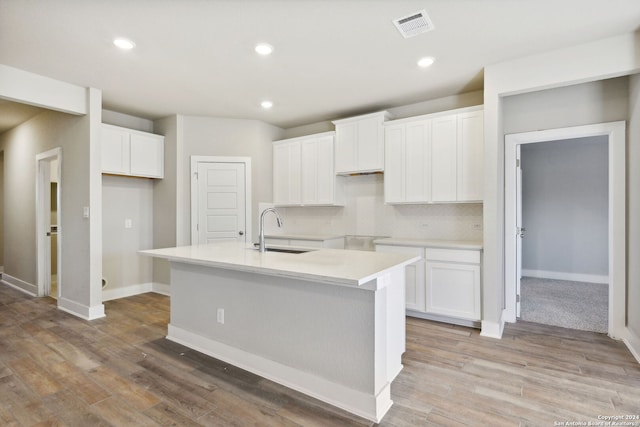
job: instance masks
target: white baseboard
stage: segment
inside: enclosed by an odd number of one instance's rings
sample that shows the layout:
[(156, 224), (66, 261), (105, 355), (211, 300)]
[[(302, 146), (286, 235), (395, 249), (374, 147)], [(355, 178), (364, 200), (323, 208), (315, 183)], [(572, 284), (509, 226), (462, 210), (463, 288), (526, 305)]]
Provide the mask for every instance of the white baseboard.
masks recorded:
[(149, 283), (136, 284), (123, 287), (113, 288), (112, 289), (108, 287), (102, 290), (102, 300), (103, 302), (111, 300), (118, 299), (150, 292), (152, 291), (152, 282), (147, 282)]
[(393, 403), (390, 398), (390, 383), (387, 383), (377, 395), (370, 394), (354, 389), (256, 355), (220, 342), (209, 339), (169, 324), (167, 339), (184, 345), (195, 350), (231, 364), (285, 386), (303, 393), (377, 423), (381, 420)]
[(2, 279), (0, 282), (6, 285), (23, 292), (29, 295), (34, 297), (38, 295), (38, 290), (37, 285), (29, 283), (14, 277), (5, 273), (2, 273)]
[(484, 320), (481, 321), (481, 329), (480, 336), (497, 339), (502, 339), (505, 323), (505, 316), (506, 310), (503, 310), (501, 314), (500, 318), (498, 322), (492, 322)]
[(155, 293), (167, 296), (170, 296), (171, 294), (170, 286), (166, 284), (162, 283), (154, 282), (152, 284), (152, 289), (151, 291)]
[(103, 304), (92, 306), (88, 306), (62, 297), (58, 299), (58, 309), (59, 309), (68, 313), (86, 320), (94, 320), (100, 318), (105, 317), (104, 306)]
[(549, 271), (522, 269), (522, 276), (558, 280), (562, 280), (595, 283), (609, 283), (609, 277), (605, 275), (597, 275), (573, 273)]
[(623, 341), (637, 361), (640, 363), (640, 336), (634, 333), (629, 327), (625, 328), (626, 335), (623, 339)]

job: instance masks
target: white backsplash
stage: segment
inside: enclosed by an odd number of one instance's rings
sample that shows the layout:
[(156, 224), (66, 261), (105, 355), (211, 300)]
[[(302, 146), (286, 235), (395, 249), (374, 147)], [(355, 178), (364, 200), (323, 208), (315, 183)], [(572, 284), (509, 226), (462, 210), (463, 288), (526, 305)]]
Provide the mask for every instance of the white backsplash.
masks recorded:
[(443, 204), (421, 205), (384, 205), (383, 174), (353, 176), (346, 178), (346, 207), (299, 207), (277, 208), (285, 220), (282, 232), (292, 234), (355, 235), (381, 235), (403, 238), (462, 240), (482, 240), (482, 204)]

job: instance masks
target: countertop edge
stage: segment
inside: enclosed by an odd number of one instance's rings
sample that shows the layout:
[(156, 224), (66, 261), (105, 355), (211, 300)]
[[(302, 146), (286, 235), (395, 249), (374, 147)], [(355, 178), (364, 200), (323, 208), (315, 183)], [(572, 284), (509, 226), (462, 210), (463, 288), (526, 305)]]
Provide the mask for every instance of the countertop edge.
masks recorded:
[(464, 241), (419, 239), (388, 238), (384, 239), (373, 240), (375, 245), (404, 246), (430, 248), (454, 249), (479, 250), (483, 250), (483, 243), (478, 241)]

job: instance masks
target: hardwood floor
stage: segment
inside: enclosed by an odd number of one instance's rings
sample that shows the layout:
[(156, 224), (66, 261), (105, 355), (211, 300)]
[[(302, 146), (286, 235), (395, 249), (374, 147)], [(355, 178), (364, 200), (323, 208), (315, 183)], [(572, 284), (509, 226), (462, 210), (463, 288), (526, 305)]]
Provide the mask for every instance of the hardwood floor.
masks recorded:
[[(0, 426), (152, 426), (156, 425), (191, 426), (367, 426), (371, 423), (274, 383), (164, 339), (169, 318), (169, 298), (153, 293), (106, 302), (107, 318), (88, 322), (56, 310), (54, 299), (29, 297), (0, 284)], [(640, 414), (640, 366), (622, 343), (611, 340), (604, 335), (521, 322), (507, 327), (502, 341), (480, 337), (477, 330), (407, 318), (407, 350), (403, 359), (405, 367), (392, 386), (394, 405), (380, 426), (553, 426), (555, 422), (570, 421), (579, 422), (598, 421), (598, 415)]]

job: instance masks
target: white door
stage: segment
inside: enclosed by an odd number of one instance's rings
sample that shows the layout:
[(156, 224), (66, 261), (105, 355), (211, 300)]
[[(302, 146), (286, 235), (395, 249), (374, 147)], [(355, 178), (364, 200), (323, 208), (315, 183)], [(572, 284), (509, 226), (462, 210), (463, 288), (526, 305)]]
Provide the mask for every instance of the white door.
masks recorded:
[(522, 226), (522, 179), (521, 156), (521, 146), (517, 144), (516, 149), (516, 237), (515, 235), (516, 243), (516, 317), (519, 318), (521, 310), (521, 290), (522, 268), (522, 238), (523, 240), (525, 230)]
[(199, 162), (197, 170), (198, 193), (198, 223), (197, 227), (198, 233), (198, 239), (197, 244), (203, 244), (228, 240), (246, 241), (246, 210), (245, 163), (227, 163)]

